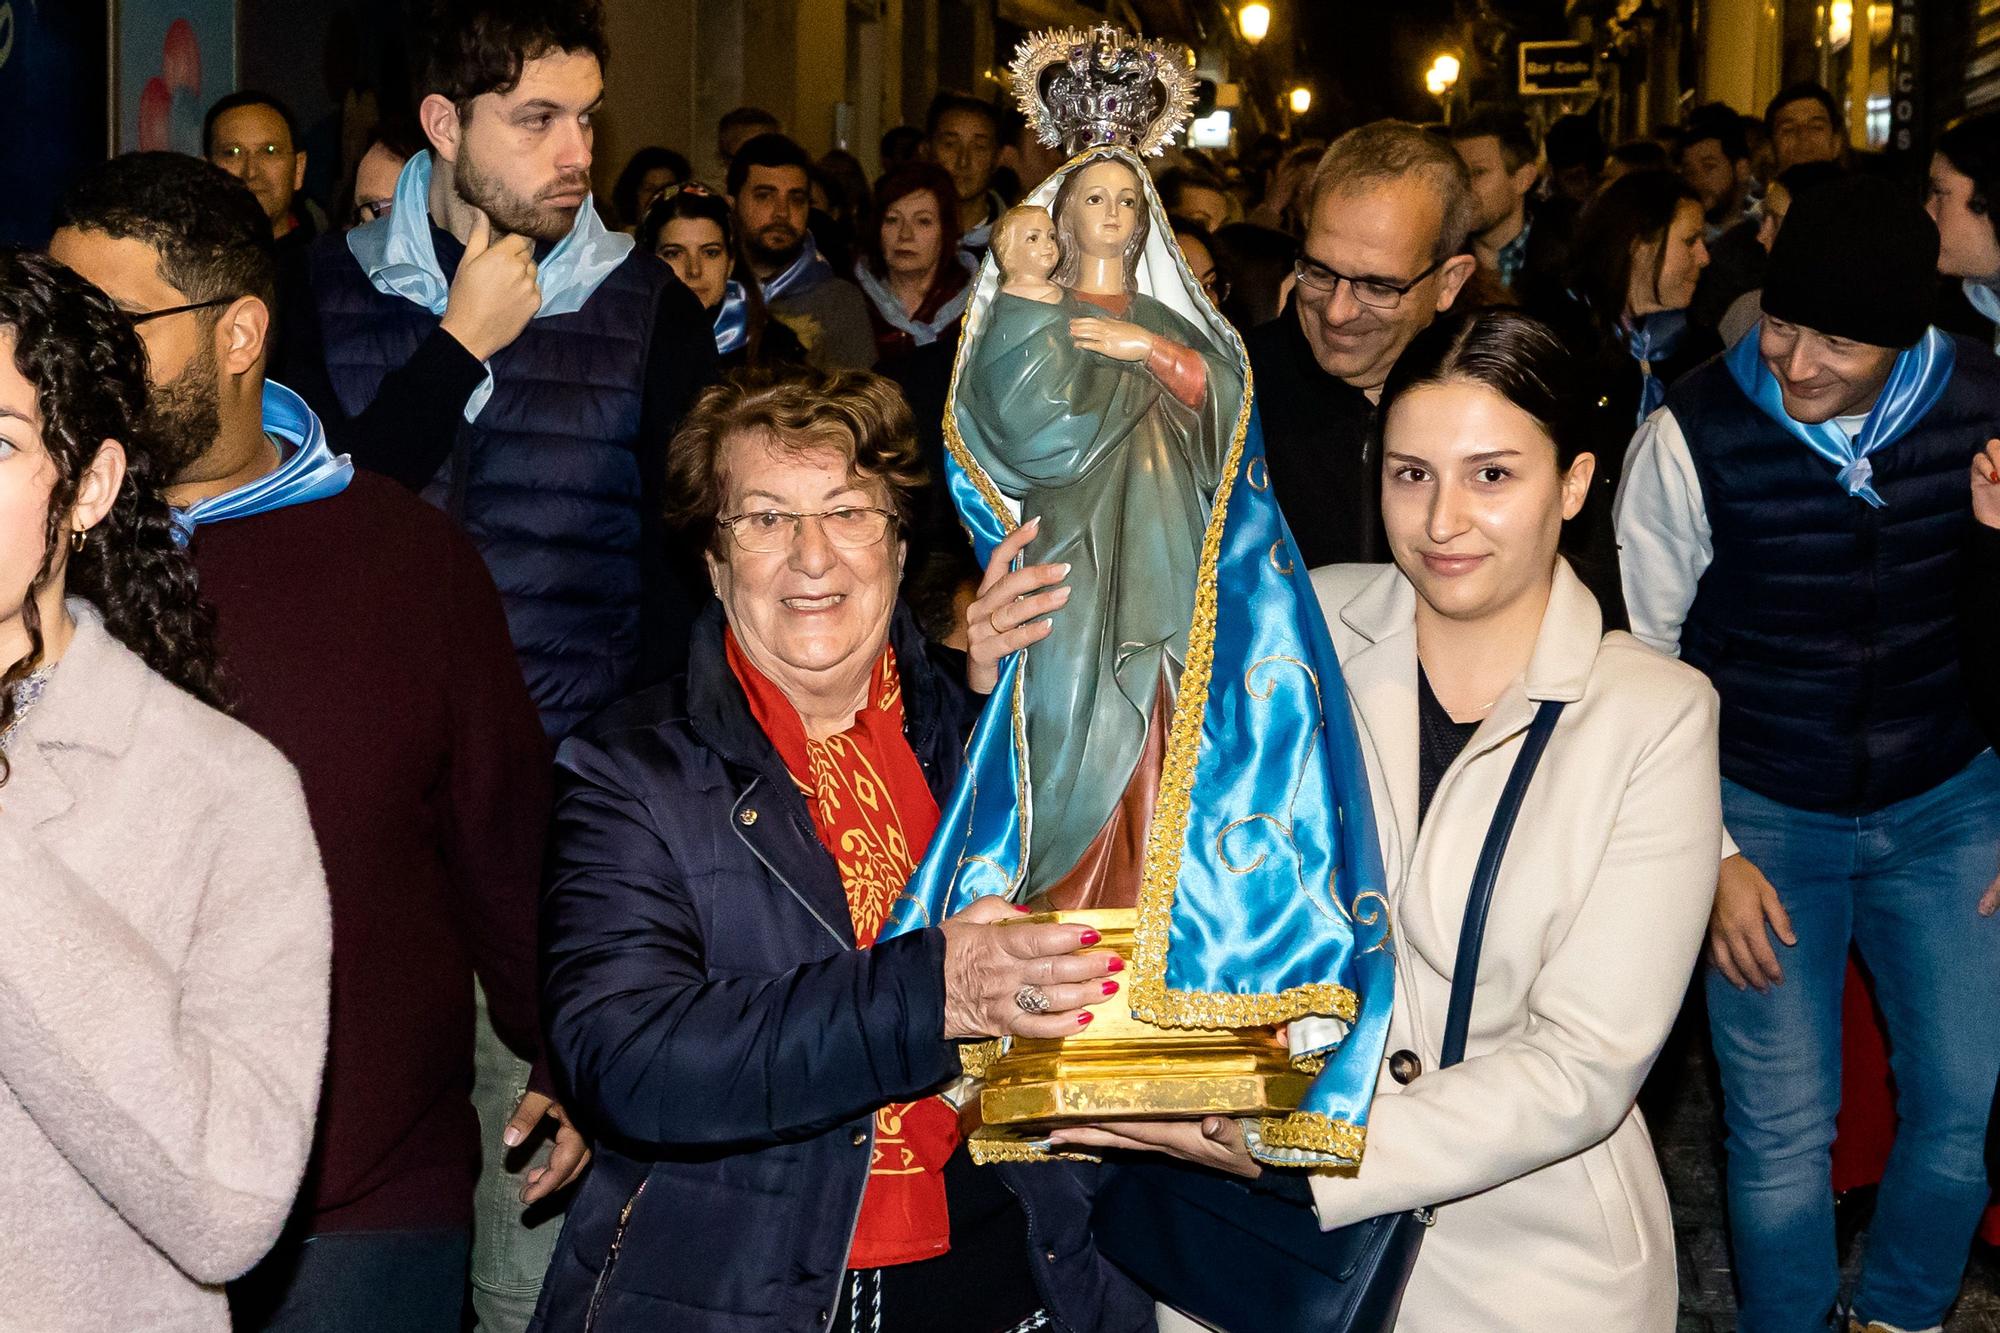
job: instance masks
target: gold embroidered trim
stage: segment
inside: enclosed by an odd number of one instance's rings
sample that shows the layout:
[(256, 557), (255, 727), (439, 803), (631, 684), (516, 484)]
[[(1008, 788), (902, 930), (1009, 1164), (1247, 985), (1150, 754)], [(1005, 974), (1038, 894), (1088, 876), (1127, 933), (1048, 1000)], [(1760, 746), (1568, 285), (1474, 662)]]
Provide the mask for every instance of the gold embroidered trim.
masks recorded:
[[(1362, 1158), (1366, 1136), (1366, 1128), (1312, 1112), (1299, 1111), (1282, 1118), (1262, 1118), (1258, 1126), (1262, 1146), (1332, 1155), (1350, 1162), (1359, 1162)], [(1276, 1165), (1315, 1165), (1277, 1160)]]
[(1102, 1160), (1097, 1156), (1078, 1152), (1053, 1152), (1034, 1142), (998, 1139), (988, 1140), (975, 1136), (967, 1141), (968, 1152), (976, 1166), (1000, 1163), (1068, 1161), (1094, 1163)]
[(1003, 1040), (997, 1038), (988, 1040), (964, 1044), (959, 1047), (962, 1076), (974, 1079), (982, 1078), (993, 1061), (1002, 1054)]

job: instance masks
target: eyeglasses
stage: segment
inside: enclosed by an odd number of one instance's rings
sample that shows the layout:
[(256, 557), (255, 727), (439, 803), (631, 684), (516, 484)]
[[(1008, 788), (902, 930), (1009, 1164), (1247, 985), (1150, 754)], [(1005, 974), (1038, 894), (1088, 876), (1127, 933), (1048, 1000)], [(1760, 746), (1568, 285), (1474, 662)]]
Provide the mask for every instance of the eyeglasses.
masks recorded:
[(361, 225), (389, 215), (392, 210), (394, 202), (393, 198), (357, 202), (353, 210), (353, 219), (356, 225)]
[(141, 313), (128, 313), (128, 319), (135, 326), (166, 317), (226, 305), (239, 298), (233, 296), (229, 296)]
[(249, 158), (258, 158), (273, 160), (279, 157), (292, 155), (292, 150), (276, 143), (267, 142), (259, 145), (229, 145), (215, 147), (210, 154), (210, 159), (215, 165), (227, 167)]
[(1364, 305), (1383, 310), (1395, 309), (1407, 293), (1441, 268), (1450, 257), (1441, 258), (1407, 281), (1400, 284), (1377, 278), (1357, 278), (1343, 274), (1303, 254), (1295, 262), (1295, 275), (1300, 284), (1310, 289), (1332, 295), (1343, 280), (1347, 282), (1356, 300)]
[(805, 520), (815, 520), (831, 544), (844, 549), (865, 549), (881, 543), (896, 517), (891, 511), (872, 507), (844, 507), (815, 513), (763, 510), (717, 519), (718, 525), (730, 531), (741, 549), (750, 553), (772, 553), (786, 550), (803, 535)]

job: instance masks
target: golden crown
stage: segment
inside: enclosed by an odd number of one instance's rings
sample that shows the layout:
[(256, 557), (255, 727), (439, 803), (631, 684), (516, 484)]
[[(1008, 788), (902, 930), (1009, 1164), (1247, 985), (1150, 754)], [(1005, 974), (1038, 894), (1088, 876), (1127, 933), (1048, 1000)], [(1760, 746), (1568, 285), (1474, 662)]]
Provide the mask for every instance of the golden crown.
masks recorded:
[(1141, 39), (1108, 24), (1089, 29), (1052, 29), (1032, 34), (1019, 45), (1010, 69), (1013, 94), (1020, 110), (1033, 124), (1042, 143), (1073, 155), (1091, 147), (1116, 146), (1151, 155), (1159, 155), (1187, 121), (1196, 97), (1196, 80), (1186, 48), (1161, 41)]

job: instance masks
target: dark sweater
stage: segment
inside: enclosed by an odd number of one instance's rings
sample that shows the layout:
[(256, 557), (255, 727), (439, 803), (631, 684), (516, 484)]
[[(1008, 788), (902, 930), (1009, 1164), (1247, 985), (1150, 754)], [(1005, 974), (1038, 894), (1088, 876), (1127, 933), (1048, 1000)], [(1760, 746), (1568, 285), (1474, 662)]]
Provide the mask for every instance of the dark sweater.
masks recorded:
[(478, 1127), (471, 1105), (474, 967), (483, 979), (500, 1034), (525, 1055), (536, 1050), (535, 921), (549, 793), (548, 748), (515, 660), (498, 597), (477, 553), (446, 517), (390, 482), (361, 471), (340, 496), (199, 528), (191, 544), (205, 595), (217, 609), (224, 666), (235, 688), (238, 717), (277, 746), (300, 772), (330, 891), (334, 940), (331, 1036), (314, 1153), (297, 1209), (308, 1232), (467, 1225), (479, 1158)]
[(1300, 324), (1295, 297), (1275, 319), (1245, 335), (1273, 493), (1308, 569), (1331, 563), (1380, 562), (1389, 559), (1380, 514), (1380, 457), (1376, 439), (1376, 407), (1366, 394), (1325, 371), (1317, 362)]

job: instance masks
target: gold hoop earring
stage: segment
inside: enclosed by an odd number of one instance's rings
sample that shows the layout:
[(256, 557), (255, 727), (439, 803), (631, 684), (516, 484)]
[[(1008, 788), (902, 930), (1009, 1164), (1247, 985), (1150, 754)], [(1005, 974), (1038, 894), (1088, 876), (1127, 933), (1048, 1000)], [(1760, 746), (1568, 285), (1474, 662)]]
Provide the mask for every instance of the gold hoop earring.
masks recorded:
[(83, 550), (87, 539), (87, 529), (80, 528), (73, 530), (70, 543), (72, 552), (79, 553)]

